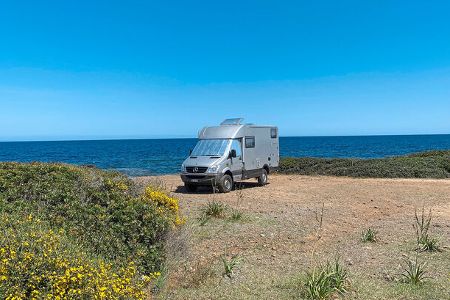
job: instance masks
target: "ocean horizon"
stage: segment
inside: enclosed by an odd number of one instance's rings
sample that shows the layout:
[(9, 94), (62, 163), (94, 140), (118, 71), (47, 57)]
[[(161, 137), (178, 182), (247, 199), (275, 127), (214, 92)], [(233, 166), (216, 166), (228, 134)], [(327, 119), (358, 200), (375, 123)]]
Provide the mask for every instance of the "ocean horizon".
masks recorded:
[[(183, 160), (188, 156), (189, 150), (193, 148), (197, 140), (196, 138), (153, 138), (151, 139), (107, 139), (85, 140), (35, 141), (10, 141), (0, 142), (0, 161), (32, 162), (34, 161), (67, 163), (81, 165), (94, 165), (100, 168), (110, 170), (116, 170), (131, 176), (139, 176), (169, 174), (177, 173)], [(280, 157), (286, 157), (354, 158), (378, 158), (401, 155), (425, 151), (450, 149), (450, 134), (431, 134), (429, 135), (381, 135), (359, 136), (322, 136), (280, 137)]]

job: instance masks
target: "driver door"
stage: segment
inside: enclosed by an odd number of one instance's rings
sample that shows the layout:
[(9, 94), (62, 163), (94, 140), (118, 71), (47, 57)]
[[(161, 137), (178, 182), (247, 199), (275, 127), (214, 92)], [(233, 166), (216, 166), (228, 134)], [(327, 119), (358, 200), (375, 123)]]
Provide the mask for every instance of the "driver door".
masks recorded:
[(233, 175), (233, 179), (236, 181), (237, 180), (242, 180), (243, 168), (242, 145), (242, 140), (240, 139), (233, 139), (232, 142), (231, 146), (231, 150), (235, 150), (236, 152), (236, 157), (234, 158), (230, 158), (230, 169)]

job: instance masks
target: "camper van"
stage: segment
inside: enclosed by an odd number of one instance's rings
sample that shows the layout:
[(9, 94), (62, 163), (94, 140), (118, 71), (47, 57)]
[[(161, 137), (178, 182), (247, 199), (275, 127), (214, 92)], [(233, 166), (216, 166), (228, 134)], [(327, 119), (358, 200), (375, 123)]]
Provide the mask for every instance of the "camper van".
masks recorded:
[(181, 178), (188, 192), (195, 192), (199, 186), (209, 186), (215, 188), (224, 193), (230, 192), (233, 188), (235, 182), (252, 178), (256, 178), (261, 186), (268, 182), (268, 175), (279, 166), (279, 143), (278, 128), (274, 126), (262, 126), (250, 124), (243, 124), (243, 118), (227, 119), (218, 126), (206, 127), (199, 131), (197, 144), (181, 167)]

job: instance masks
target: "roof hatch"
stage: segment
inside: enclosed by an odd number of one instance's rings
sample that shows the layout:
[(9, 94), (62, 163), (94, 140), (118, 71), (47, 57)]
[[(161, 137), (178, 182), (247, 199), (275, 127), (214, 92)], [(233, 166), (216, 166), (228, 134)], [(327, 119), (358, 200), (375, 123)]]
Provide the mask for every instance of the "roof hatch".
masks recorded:
[(232, 119), (227, 119), (223, 121), (220, 125), (242, 125), (242, 123), (244, 119), (245, 118), (230, 118)]

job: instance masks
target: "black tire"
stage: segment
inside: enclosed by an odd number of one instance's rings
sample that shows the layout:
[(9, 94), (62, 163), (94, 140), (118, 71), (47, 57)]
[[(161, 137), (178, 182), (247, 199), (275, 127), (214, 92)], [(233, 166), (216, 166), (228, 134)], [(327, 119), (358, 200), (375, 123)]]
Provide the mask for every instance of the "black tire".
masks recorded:
[(185, 189), (189, 192), (194, 193), (192, 192), (196, 192), (198, 187), (195, 185), (185, 183)]
[(233, 188), (233, 180), (231, 176), (227, 174), (225, 174), (219, 181), (218, 187), (220, 192), (222, 193), (226, 193), (230, 192)]
[(260, 177), (256, 178), (258, 179), (258, 184), (261, 186), (263, 186), (267, 184), (268, 180), (268, 175), (266, 170), (264, 169), (262, 169), (262, 173), (261, 173)]

